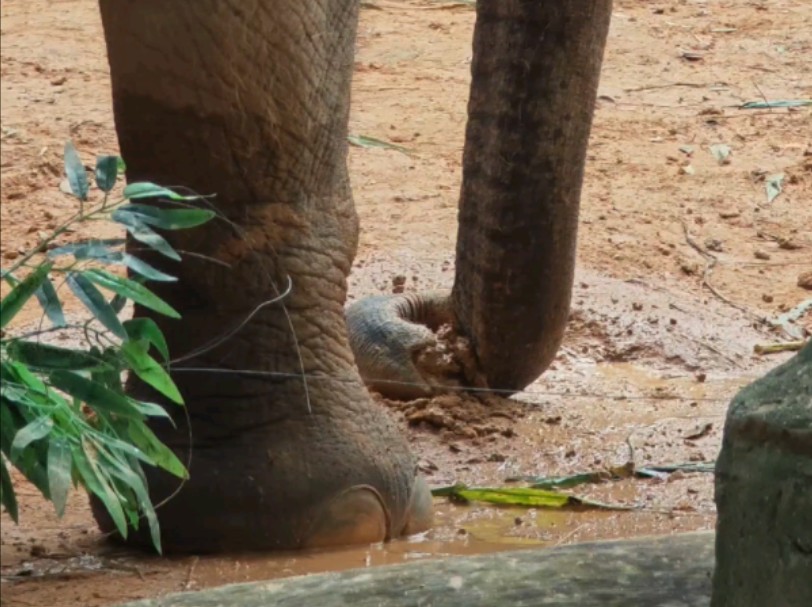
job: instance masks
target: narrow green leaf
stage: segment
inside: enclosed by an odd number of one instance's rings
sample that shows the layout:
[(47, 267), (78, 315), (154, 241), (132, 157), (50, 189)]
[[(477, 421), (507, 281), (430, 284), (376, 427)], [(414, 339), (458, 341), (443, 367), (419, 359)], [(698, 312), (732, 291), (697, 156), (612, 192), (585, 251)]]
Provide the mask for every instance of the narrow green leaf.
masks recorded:
[(10, 449), (14, 438), (20, 429), (26, 424), (26, 420), (19, 414), (20, 409), (18, 399), (21, 392), (23, 399), (25, 395), (25, 390), (10, 390), (10, 382), (4, 378), (4, 382), (0, 387), (0, 447), (4, 455), (10, 453)]
[(560, 477), (553, 477), (542, 479), (532, 483), (531, 487), (535, 489), (560, 489), (571, 488), (583, 484), (600, 482), (606, 480), (606, 476), (599, 472), (594, 473), (588, 473), (578, 474)]
[[(160, 529), (156, 513), (148, 494), (146, 483), (142, 475), (137, 474), (133, 469), (133, 465), (123, 462), (111, 453), (104, 451), (100, 451), (101, 459), (107, 462), (109, 470), (132, 490), (136, 497), (139, 510), (143, 513), (149, 525), (152, 542), (159, 554), (162, 552), (160, 534)], [(138, 528), (138, 517), (131, 523), (134, 528)]]
[(169, 243), (166, 239), (138, 220), (136, 215), (128, 213), (124, 213), (119, 216), (118, 222), (123, 224), (131, 236), (136, 240), (143, 243), (165, 256), (176, 261), (180, 261), (181, 257)]
[(7, 347), (8, 356), (13, 359), (33, 368), (48, 370), (87, 370), (108, 367), (104, 360), (98, 356), (86, 351), (64, 348), (43, 343), (24, 340), (12, 340)]
[(42, 393), (47, 392), (47, 386), (39, 377), (29, 371), (29, 370), (24, 364), (13, 362), (2, 362), (3, 380), (10, 376), (17, 379), (23, 384), (29, 387), (34, 391)]
[(373, 148), (392, 149), (409, 155), (412, 151), (407, 148), (375, 138), (362, 135), (349, 135), (348, 138), (349, 143), (357, 147), (368, 148)]
[(115, 311), (98, 289), (93, 285), (88, 276), (92, 270), (79, 273), (70, 273), (67, 277), (67, 284), (73, 293), (104, 326), (116, 335), (122, 338), (126, 338), (126, 333)]
[(77, 260), (88, 259), (93, 259), (101, 263), (111, 265), (123, 265), (148, 280), (164, 282), (172, 282), (177, 281), (176, 277), (162, 272), (140, 259), (123, 251), (114, 251), (97, 246), (75, 250), (74, 255)]
[[(53, 267), (49, 262), (41, 265), (33, 272), (17, 285), (13, 287), (12, 291), (0, 302), (0, 328), (4, 328), (14, 317), (25, 304), (36, 292), (47, 278), (49, 270)], [(6, 275), (7, 280), (11, 275)]]
[(126, 298), (120, 295), (116, 294), (110, 301), (109, 303), (112, 309), (118, 314), (122, 311), (125, 306), (127, 302)]
[(122, 343), (121, 350), (125, 360), (140, 379), (177, 404), (183, 404), (183, 399), (174, 383), (167, 372), (160, 364), (147, 354), (146, 349), (140, 346), (138, 342), (126, 341)]
[(117, 167), (118, 173), (123, 175), (126, 171), (126, 164), (123, 158), (119, 156), (117, 158)]
[(14, 522), (18, 523), (18, 510), (14, 488), (11, 479), (10, 474), (6, 466), (5, 458), (0, 457), (0, 502)]
[(137, 447), (131, 444), (128, 433), (128, 427), (131, 421), (123, 418), (115, 418), (100, 412), (99, 416), (104, 417), (109, 426), (102, 431), (89, 430), (88, 436), (92, 436), (93, 440), (98, 444), (102, 445), (106, 449), (112, 451), (120, 451), (124, 455), (154, 466), (155, 462), (147, 454)]
[(133, 341), (144, 340), (151, 344), (157, 349), (164, 361), (169, 361), (169, 355), (168, 346), (163, 334), (158, 326), (153, 319), (145, 317), (139, 317), (124, 322), (123, 324), (129, 339)]
[(110, 192), (115, 185), (118, 173), (118, 168), (119, 156), (98, 156), (95, 169), (95, 177), (97, 186), (104, 192)]
[(122, 262), (131, 270), (139, 274), (149, 280), (164, 282), (176, 282), (178, 278), (160, 271), (142, 260), (130, 254), (124, 253)]
[(82, 448), (72, 447), (72, 456), (80, 477), (87, 489), (98, 497), (105, 506), (122, 537), (126, 538), (128, 534), (128, 527), (119, 496), (111, 488), (109, 482), (102, 474), (95, 462), (95, 455), (86, 440), (82, 440)]
[(65, 245), (52, 249), (47, 253), (48, 257), (52, 259), (66, 255), (73, 255), (78, 259), (91, 259), (102, 258), (112, 253), (111, 249), (115, 247), (120, 247), (125, 244), (126, 240), (119, 238), (113, 239), (90, 239)]
[(127, 242), (123, 239), (112, 239), (102, 240), (93, 239), (78, 244), (73, 253), (74, 257), (78, 260), (93, 259), (104, 260), (108, 258), (114, 258), (120, 252), (113, 249), (123, 246)]
[(51, 280), (47, 277), (35, 294), (41, 307), (48, 318), (55, 327), (64, 327), (66, 323), (61, 303)]
[(552, 508), (585, 507), (614, 510), (630, 510), (635, 509), (627, 506), (606, 504), (588, 499), (547, 490), (530, 488), (470, 488), (461, 484), (432, 490), (432, 495), (439, 496), (446, 496), (451, 499), (464, 502), (477, 501), (501, 505)]
[(45, 438), (51, 431), (53, 427), (53, 420), (48, 416), (42, 416), (31, 422), (17, 432), (11, 445), (10, 455), (12, 460), (18, 459), (21, 452), (29, 446), (33, 442)]
[(136, 182), (126, 186), (123, 192), (123, 196), (128, 199), (156, 198), (154, 197), (166, 198), (177, 201), (190, 201), (199, 199), (201, 197), (197, 195), (186, 196), (178, 194), (169, 189), (150, 182)]
[(167, 230), (189, 229), (204, 224), (217, 215), (214, 211), (206, 209), (176, 208), (164, 208), (156, 206), (141, 204), (128, 204), (117, 208), (111, 216), (116, 221), (122, 223), (132, 220), (122, 219), (123, 215), (132, 215), (141, 223)]
[(538, 489), (518, 488), (470, 488), (462, 484), (458, 484), (454, 486), (433, 490), (432, 494), (436, 496), (446, 496), (450, 498), (466, 502), (471, 501), (480, 501), (497, 504), (555, 508), (560, 508), (570, 503), (570, 496), (557, 492)]
[(765, 101), (752, 101), (744, 103), (739, 107), (742, 109), (761, 109), (784, 108), (802, 107), (807, 106), (812, 106), (812, 99), (802, 99), (800, 100), (787, 100)]
[(91, 371), (91, 380), (100, 384), (117, 393), (124, 393), (123, 383), (121, 370), (126, 366), (119, 352), (119, 344), (108, 347), (100, 354), (95, 347), (90, 349), (108, 364), (106, 368), (102, 367)]
[(145, 416), (166, 419), (174, 426), (175, 424), (173, 419), (163, 406), (150, 402), (131, 399), (131, 404), (140, 412)]
[(3, 454), (9, 456), (10, 461), (44, 496), (48, 497), (47, 472), (45, 468), (46, 442), (40, 441), (30, 442), (27, 448), (11, 452), (14, 440), (20, 432), (34, 420), (26, 419), (23, 413), (31, 415), (32, 411), (12, 404), (3, 396), (0, 400), (0, 442)]
[(60, 370), (50, 373), (48, 378), (51, 385), (86, 404), (91, 408), (131, 419), (142, 419), (142, 415), (124, 394), (113, 391), (104, 385), (73, 372)]
[(646, 466), (635, 470), (635, 476), (661, 478), (671, 473), (679, 471), (687, 473), (715, 473), (715, 462), (692, 462), (690, 463), (663, 465), (656, 465)]
[(65, 169), (71, 191), (80, 201), (86, 201), (87, 197), (89, 186), (84, 166), (72, 142), (68, 141), (65, 145), (64, 152), (64, 159)]
[(151, 309), (159, 313), (172, 318), (180, 318), (180, 314), (165, 302), (142, 285), (132, 280), (114, 275), (99, 269), (91, 269), (83, 272), (81, 276), (101, 287), (102, 287), (129, 299), (136, 303)]
[(54, 505), (58, 516), (63, 516), (68, 494), (71, 484), (71, 476), (72, 462), (71, 451), (67, 442), (60, 439), (51, 440), (48, 447), (47, 466), (50, 498)]
[(19, 384), (10, 379), (3, 377), (2, 384), (0, 384), (0, 396), (1, 396), (11, 402), (21, 406), (26, 406), (28, 402), (28, 394), (29, 390), (26, 387)]
[(137, 421), (131, 421), (129, 425), (129, 435), (133, 443), (155, 461), (157, 466), (178, 477), (184, 479), (188, 478), (188, 473), (185, 467), (173, 452), (157, 438), (151, 430), (143, 422)]

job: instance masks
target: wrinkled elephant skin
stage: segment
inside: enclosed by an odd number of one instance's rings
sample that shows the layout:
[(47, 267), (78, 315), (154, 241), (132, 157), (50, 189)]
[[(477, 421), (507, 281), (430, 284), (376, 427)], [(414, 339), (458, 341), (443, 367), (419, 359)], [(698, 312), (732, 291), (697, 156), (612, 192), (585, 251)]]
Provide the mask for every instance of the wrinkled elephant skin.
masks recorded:
[[(157, 502), (165, 551), (197, 551), (285, 549), (380, 541), (423, 530), (431, 525), (431, 496), (405, 440), (387, 412), (372, 401), (356, 368), (344, 315), (348, 276), (356, 250), (359, 231), (347, 174), (347, 131), (358, 0), (99, 0), (111, 72), (115, 123), (128, 180), (182, 185), (200, 193), (216, 193), (215, 205), (224, 217), (198, 229), (165, 234), (176, 250), (194, 252), (180, 264), (138, 251), (151, 264), (180, 277), (178, 283), (155, 283), (154, 291), (182, 314), (182, 322), (156, 317), (177, 362), (171, 370), (188, 408), (168, 407), (175, 423), (153, 423), (154, 433), (191, 466), (186, 484), (153, 469), (146, 471), (152, 499)], [(469, 329), (486, 365), (493, 357), (489, 333), (481, 331), (483, 311), (497, 322), (516, 322), (523, 316), (542, 319), (515, 354), (532, 362), (514, 378), (497, 371), (495, 381), (516, 385), (543, 371), (560, 338), (569, 302), (580, 179), (611, 2), (527, 3), (516, 0), (480, 0), (475, 41), (474, 77), (467, 147), (486, 137), (530, 156), (509, 157), (510, 171), (494, 172), (466, 151), (458, 265), (462, 267), (452, 299), (460, 326)], [(490, 252), (515, 239), (498, 226), (514, 229), (524, 212), (544, 216), (526, 225), (540, 232), (519, 242), (532, 249), (527, 260), (516, 257), (495, 292), (516, 309), (508, 316), (496, 314), (493, 301), (478, 305), (478, 271), (488, 280), (506, 257), (499, 255), (489, 266), (472, 251), (472, 239), (481, 238)], [(531, 283), (513, 281), (528, 260), (550, 266), (533, 269)], [(132, 380), (128, 389), (140, 398), (160, 400), (147, 386)], [(543, 81), (550, 68), (554, 77), (546, 86), (536, 82), (523, 93), (517, 87), (528, 75)], [(94, 501), (94, 512), (103, 530), (114, 528), (103, 507)], [(476, 89), (503, 87), (504, 97), (490, 101)], [(149, 546), (144, 524), (130, 541)], [(490, 199), (497, 203), (490, 222), (472, 215), (487, 212)], [(481, 151), (489, 158), (505, 154), (495, 143)], [(521, 97), (521, 116), (507, 102), (511, 94)], [(281, 303), (267, 304), (290, 284), (293, 288)], [(217, 338), (243, 323), (241, 329), (222, 343)], [(574, 92), (581, 95), (577, 104), (561, 100)], [(548, 296), (537, 297), (540, 279)], [(136, 306), (136, 317), (150, 312)], [(540, 93), (545, 103), (531, 102)]]

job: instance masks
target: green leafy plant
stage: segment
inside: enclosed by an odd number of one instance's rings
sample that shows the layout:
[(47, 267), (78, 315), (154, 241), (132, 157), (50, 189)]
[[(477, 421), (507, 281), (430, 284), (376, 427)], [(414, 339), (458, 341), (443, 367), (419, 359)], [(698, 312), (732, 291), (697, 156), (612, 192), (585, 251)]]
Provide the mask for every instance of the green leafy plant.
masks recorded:
[[(168, 372), (169, 354), (163, 334), (152, 318), (121, 320), (118, 315), (129, 300), (167, 317), (179, 319), (179, 313), (145, 286), (145, 282), (177, 280), (124, 250), (125, 239), (91, 239), (56, 247), (55, 241), (79, 223), (105, 219), (120, 224), (136, 241), (176, 262), (182, 257), (157, 230), (191, 229), (210, 220), (215, 212), (190, 205), (199, 196), (185, 196), (151, 183), (132, 183), (124, 187), (121, 198), (111, 201), (111, 193), (125, 164), (118, 156), (98, 156), (94, 180), (102, 195), (101, 203), (89, 204), (90, 185), (84, 165), (72, 143), (66, 143), (64, 159), (70, 191), (79, 201), (79, 210), (1, 274), (12, 290), (0, 302), (0, 432), (0, 502), (13, 519), (18, 520), (17, 502), (7, 463), (17, 468), (63, 514), (70, 486), (82, 486), (101, 500), (122, 536), (126, 537), (130, 528), (137, 529), (142, 518), (146, 519), (156, 550), (161, 551), (159, 527), (154, 507), (149, 497), (142, 465), (157, 466), (182, 479), (188, 476), (183, 463), (157, 438), (145, 423), (151, 418), (172, 419), (161, 405), (132, 398), (124, 391), (124, 378), (132, 372), (171, 402), (183, 406), (183, 400)], [(9, 324), (32, 297), (36, 299), (51, 325), (25, 334), (8, 331)], [(77, 322), (66, 320), (58, 292), (65, 285), (91, 314)], [(43, 334), (56, 331), (73, 332), (81, 346), (63, 347), (42, 342)], [(129, 278), (110, 271), (115, 265), (129, 270)], [(150, 205), (134, 202), (143, 199), (157, 201)]]

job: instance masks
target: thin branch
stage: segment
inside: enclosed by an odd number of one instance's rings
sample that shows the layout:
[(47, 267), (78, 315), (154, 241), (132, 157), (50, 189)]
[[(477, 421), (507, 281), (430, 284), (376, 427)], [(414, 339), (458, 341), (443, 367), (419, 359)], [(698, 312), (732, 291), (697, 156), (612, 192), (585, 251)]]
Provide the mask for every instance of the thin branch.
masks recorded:
[(682, 225), (686, 242), (704, 258), (706, 262), (701, 281), (702, 285), (708, 288), (709, 291), (720, 300), (732, 307), (739, 310), (760, 323), (764, 323), (764, 319), (751, 311), (744, 306), (733, 301), (720, 292), (710, 281), (710, 277), (713, 269), (717, 263), (718, 259), (697, 243), (692, 236), (685, 221), (683, 221)]

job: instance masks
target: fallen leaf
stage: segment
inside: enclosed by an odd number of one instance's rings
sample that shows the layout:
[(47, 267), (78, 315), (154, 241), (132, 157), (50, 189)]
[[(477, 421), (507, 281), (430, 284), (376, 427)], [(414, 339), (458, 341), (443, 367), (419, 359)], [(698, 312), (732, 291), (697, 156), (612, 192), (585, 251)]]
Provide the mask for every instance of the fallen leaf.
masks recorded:
[(781, 194), (782, 190), (783, 181), (785, 177), (785, 173), (777, 173), (767, 177), (765, 181), (765, 185), (767, 197), (767, 202), (771, 203), (777, 196)]

